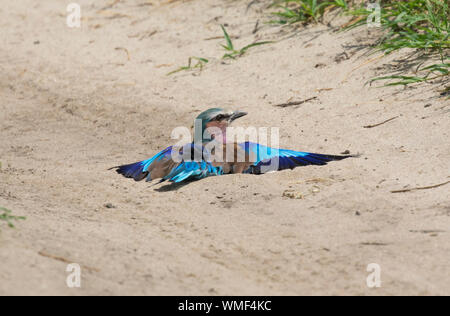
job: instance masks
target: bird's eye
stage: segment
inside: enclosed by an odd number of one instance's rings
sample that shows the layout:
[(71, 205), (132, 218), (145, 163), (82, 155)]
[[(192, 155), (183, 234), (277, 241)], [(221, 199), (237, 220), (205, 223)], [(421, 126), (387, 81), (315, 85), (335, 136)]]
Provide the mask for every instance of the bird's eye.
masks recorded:
[(224, 119), (225, 116), (221, 114), (217, 116), (216, 115), (216, 120), (218, 121), (222, 121), (220, 120)]

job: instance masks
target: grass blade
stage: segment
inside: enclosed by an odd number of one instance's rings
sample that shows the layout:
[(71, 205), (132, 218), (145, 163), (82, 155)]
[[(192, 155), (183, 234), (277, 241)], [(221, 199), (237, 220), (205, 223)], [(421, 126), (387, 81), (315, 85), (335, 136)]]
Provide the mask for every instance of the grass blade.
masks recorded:
[(225, 40), (226, 38), (227, 46), (222, 46), (228, 50), (233, 51), (234, 51), (234, 46), (232, 41), (229, 35), (224, 26), (225, 25), (220, 25), (224, 34)]

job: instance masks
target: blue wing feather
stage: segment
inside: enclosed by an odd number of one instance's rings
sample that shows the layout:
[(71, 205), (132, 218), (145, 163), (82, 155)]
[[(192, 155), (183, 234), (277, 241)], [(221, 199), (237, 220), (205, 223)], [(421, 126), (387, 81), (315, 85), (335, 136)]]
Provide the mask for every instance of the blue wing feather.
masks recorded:
[(287, 169), (293, 169), (300, 166), (315, 165), (326, 165), (328, 162), (345, 159), (354, 156), (345, 156), (327, 155), (304, 152), (282, 149), (277, 149), (250, 142), (241, 143), (239, 146), (254, 158), (254, 163), (249, 169), (244, 171), (244, 173), (249, 173), (258, 174), (273, 171), (279, 171)]
[[(190, 179), (201, 179), (210, 176), (223, 175), (223, 168), (214, 166), (202, 156), (202, 160), (198, 162), (194, 161), (187, 161), (183, 160), (178, 164), (174, 166), (162, 180), (163, 181), (169, 181), (177, 183)], [(147, 181), (152, 181), (151, 173), (149, 170), (153, 163), (160, 161), (163, 159), (171, 159), (173, 147), (169, 147), (151, 158), (140, 162), (116, 167), (118, 173), (128, 178), (132, 178), (136, 181), (140, 181), (147, 178)], [(193, 151), (201, 150), (204, 154), (204, 147), (192, 144), (191, 146), (187, 145)]]
[(172, 169), (172, 171), (163, 179), (173, 182), (178, 183), (189, 179), (193, 179), (197, 180), (211, 176), (223, 175), (223, 168), (214, 166), (209, 162), (202, 160), (201, 162), (189, 161), (184, 161), (180, 163), (177, 167)]
[(148, 170), (152, 163), (156, 161), (156, 160), (160, 160), (169, 155), (170, 157), (172, 150), (172, 146), (165, 149), (149, 159), (135, 163), (126, 165), (118, 166), (116, 172), (128, 178), (132, 178), (136, 181), (140, 181), (144, 179), (144, 178), (151, 179)]

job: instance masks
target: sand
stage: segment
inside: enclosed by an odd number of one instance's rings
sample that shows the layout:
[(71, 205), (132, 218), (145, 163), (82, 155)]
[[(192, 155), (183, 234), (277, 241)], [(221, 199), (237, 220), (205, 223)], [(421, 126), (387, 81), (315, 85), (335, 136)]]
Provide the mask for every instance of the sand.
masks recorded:
[[(450, 128), (449, 101), (439, 97), (440, 84), (427, 84), (405, 88), (378, 88), (364, 83), (394, 65), (404, 65), (405, 51), (385, 58), (367, 54), (367, 48), (376, 38), (376, 31), (363, 28), (347, 32), (335, 32), (347, 19), (338, 16), (320, 25), (288, 29), (263, 24), (264, 0), (245, 10), (249, 1), (175, 1), (165, 2), (137, 0), (109, 1), (80, 0), (83, 18), (81, 29), (67, 28), (65, 1), (7, 1), (0, 6), (1, 47), (0, 52), (0, 163), (0, 205), (28, 218), (16, 223), (15, 229), (0, 225), (0, 294), (43, 295), (410, 295), (450, 295), (450, 185), (398, 193), (391, 191), (436, 185), (450, 181)], [(241, 175), (214, 177), (180, 186), (136, 183), (107, 170), (110, 166), (144, 160), (172, 143), (171, 132), (177, 126), (191, 127), (195, 116), (211, 106), (244, 110), (250, 113), (235, 124), (241, 126), (280, 127), (280, 147), (335, 155), (345, 151), (362, 154), (361, 158), (336, 162), (323, 167), (307, 167), (259, 176)], [(238, 48), (257, 40), (285, 40), (255, 48), (237, 60), (224, 62), (220, 25), (225, 23)], [(166, 74), (186, 64), (189, 56), (207, 57), (211, 62), (201, 71)], [(82, 288), (69, 288), (66, 284), (68, 262), (82, 266)], [(366, 283), (368, 264), (375, 263), (381, 267), (381, 288), (369, 288)], [(300, 105), (281, 108), (276, 104), (315, 98)], [(260, 29), (253, 35), (256, 20), (261, 19)], [(394, 119), (371, 129), (365, 127)]]

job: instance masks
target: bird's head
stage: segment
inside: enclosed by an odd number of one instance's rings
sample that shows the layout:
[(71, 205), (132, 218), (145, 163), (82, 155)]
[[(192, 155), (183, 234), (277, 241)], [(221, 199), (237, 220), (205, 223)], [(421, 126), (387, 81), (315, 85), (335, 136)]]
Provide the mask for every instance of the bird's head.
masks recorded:
[[(202, 139), (203, 142), (207, 142), (213, 139), (226, 143), (226, 129), (233, 121), (248, 114), (246, 112), (238, 111), (233, 111), (225, 109), (219, 108), (212, 108), (201, 113), (196, 119), (194, 131), (196, 139)], [(221, 131), (222, 139), (217, 139), (215, 131), (219, 130)]]

